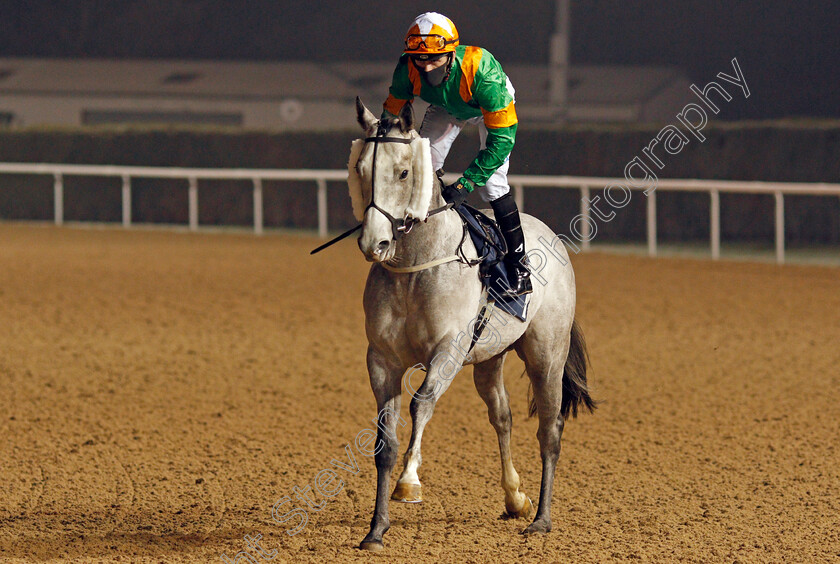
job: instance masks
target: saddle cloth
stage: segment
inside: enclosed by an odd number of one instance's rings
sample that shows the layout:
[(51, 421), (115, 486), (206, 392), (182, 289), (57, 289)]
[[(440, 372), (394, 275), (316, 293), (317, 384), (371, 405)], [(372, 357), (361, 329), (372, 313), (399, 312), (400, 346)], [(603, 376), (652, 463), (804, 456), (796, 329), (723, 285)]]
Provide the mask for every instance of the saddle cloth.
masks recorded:
[(462, 204), (456, 209), (465, 225), (481, 261), (479, 265), (479, 276), (483, 286), (488, 293), (488, 298), (495, 299), (496, 307), (522, 321), (526, 320), (529, 301), (527, 296), (512, 296), (506, 292), (511, 286), (509, 282), (508, 273), (503, 260), (506, 249), (506, 244), (497, 223), (478, 210), (466, 204)]

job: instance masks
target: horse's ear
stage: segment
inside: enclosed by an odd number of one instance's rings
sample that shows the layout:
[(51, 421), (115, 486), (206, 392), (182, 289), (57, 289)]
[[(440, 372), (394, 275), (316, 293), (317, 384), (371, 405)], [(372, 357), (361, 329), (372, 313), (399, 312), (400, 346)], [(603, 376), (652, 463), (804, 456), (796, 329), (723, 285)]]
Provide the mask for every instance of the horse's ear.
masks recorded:
[(406, 133), (412, 129), (414, 125), (414, 117), (412, 105), (410, 102), (406, 102), (403, 106), (398, 117), (399, 117), (399, 121), (400, 127), (401, 132)]
[(356, 100), (357, 120), (361, 127), (367, 132), (375, 131), (379, 124), (379, 121), (370, 110), (367, 109), (358, 96), (357, 95)]

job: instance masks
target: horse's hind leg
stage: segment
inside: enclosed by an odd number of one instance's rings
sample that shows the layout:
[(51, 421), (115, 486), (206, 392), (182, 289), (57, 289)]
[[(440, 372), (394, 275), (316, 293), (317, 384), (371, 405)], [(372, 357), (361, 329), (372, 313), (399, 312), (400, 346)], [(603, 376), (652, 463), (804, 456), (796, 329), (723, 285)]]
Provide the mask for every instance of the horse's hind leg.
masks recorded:
[(532, 512), (532, 502), (520, 489), (520, 478), (513, 465), (510, 450), (510, 444), (512, 420), (509, 404), (509, 397), (503, 381), (503, 366), (505, 353), (494, 358), (474, 366), (474, 383), (479, 394), (486, 404), (490, 421), (497, 433), (502, 467), (502, 478), (501, 483), (505, 493), (505, 508), (508, 515), (519, 518), (529, 518)]
[(539, 503), (535, 519), (523, 532), (524, 534), (545, 533), (551, 530), (551, 512), (552, 490), (556, 466), (561, 448), (561, 439), (564, 426), (564, 418), (561, 413), (562, 391), (562, 380), (568, 348), (568, 342), (559, 351), (551, 346), (546, 346), (546, 342), (553, 339), (529, 339), (526, 332), (526, 337), (517, 351), (524, 358), (528, 375), (531, 380), (539, 423), (537, 435), (540, 444), (542, 464), (542, 473)]

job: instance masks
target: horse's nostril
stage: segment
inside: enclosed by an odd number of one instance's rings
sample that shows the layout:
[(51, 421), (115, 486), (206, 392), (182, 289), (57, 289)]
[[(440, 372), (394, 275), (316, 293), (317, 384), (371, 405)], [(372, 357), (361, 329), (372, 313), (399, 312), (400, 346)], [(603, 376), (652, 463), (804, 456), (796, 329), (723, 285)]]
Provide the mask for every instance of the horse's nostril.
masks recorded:
[(378, 243), (378, 249), (381, 251), (387, 249), (390, 244), (391, 243), (387, 240), (383, 240)]

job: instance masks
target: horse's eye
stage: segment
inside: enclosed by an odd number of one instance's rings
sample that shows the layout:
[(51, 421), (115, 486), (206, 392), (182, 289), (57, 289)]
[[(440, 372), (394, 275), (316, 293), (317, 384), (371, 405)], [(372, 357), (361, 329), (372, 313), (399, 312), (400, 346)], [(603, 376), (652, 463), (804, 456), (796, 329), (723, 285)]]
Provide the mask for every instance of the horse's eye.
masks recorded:
[(407, 178), (408, 174), (408, 170), (403, 170), (400, 176), (400, 178), (401, 180)]

